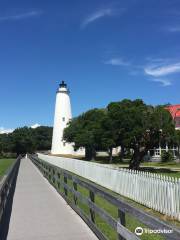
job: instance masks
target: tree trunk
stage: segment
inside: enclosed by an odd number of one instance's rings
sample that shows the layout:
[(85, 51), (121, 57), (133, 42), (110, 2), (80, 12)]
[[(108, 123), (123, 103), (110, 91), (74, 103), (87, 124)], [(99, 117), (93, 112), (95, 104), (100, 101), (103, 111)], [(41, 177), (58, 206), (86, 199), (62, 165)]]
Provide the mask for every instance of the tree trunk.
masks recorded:
[(91, 156), (91, 160), (95, 160), (96, 156), (96, 151), (94, 147), (92, 147), (91, 152), (92, 152)]
[(113, 151), (112, 146), (109, 150), (109, 163), (112, 164), (113, 157), (112, 156), (112, 149)]
[(85, 147), (85, 159), (88, 161), (90, 161), (90, 151), (89, 147)]
[(95, 160), (96, 154), (96, 152), (94, 148), (89, 146), (87, 147), (85, 147), (85, 159), (88, 161)]
[(123, 162), (124, 154), (125, 150), (123, 145), (121, 145), (121, 151), (119, 156), (120, 158), (120, 162)]
[(140, 150), (138, 147), (135, 147), (134, 150), (134, 152), (129, 165), (129, 169), (138, 170), (141, 162), (142, 162), (143, 158), (145, 155), (145, 150), (141, 151)]

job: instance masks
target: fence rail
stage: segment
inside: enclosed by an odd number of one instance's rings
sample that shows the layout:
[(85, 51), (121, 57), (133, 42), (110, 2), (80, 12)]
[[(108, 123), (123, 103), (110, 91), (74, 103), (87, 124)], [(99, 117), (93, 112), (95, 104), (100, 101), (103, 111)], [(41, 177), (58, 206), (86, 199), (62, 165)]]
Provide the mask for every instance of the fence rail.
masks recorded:
[(146, 172), (130, 170), (126, 169), (115, 169), (111, 167), (106, 167), (101, 164), (88, 162), (72, 159), (67, 159), (51, 156), (41, 154), (37, 154), (39, 158), (61, 168), (83, 177), (96, 183), (117, 193), (129, 198), (154, 210), (180, 221), (180, 179), (175, 178)]
[[(40, 159), (36, 156), (29, 155), (29, 157), (32, 161), (49, 181), (63, 197), (68, 203), (84, 220), (94, 232), (100, 240), (106, 240), (107, 238), (97, 226), (95, 220), (97, 214), (109, 225), (117, 232), (118, 238), (120, 240), (136, 240), (140, 238), (126, 228), (126, 214), (131, 214), (141, 222), (147, 226), (152, 229), (161, 229), (172, 230), (171, 235), (167, 234), (163, 234), (164, 238), (167, 239), (177, 240), (180, 239), (180, 231), (176, 228), (148, 214), (141, 210), (134, 207), (120, 199), (117, 198), (106, 191), (100, 187), (81, 178), (75, 175), (64, 169), (58, 167)], [(114, 218), (107, 212), (102, 208), (95, 203), (95, 196), (100, 196), (108, 202), (117, 208), (119, 220)], [(90, 214), (90, 218), (78, 207), (77, 202), (79, 200), (89, 208)], [(78, 192), (78, 186), (82, 187), (89, 191), (89, 197), (85, 197), (79, 190)], [(73, 199), (69, 199), (68, 196), (70, 193), (73, 195)], [(72, 180), (72, 185), (68, 185), (68, 180)], [(60, 187), (64, 189), (64, 192), (60, 191)]]
[(17, 175), (20, 162), (21, 156), (19, 156), (14, 163), (10, 168), (3, 178), (1, 179), (0, 186), (0, 238), (1, 240), (1, 236), (3, 229), (4, 226), (2, 222), (3, 220), (6, 209), (7, 204), (13, 187), (13, 184), (15, 184), (15, 182)]

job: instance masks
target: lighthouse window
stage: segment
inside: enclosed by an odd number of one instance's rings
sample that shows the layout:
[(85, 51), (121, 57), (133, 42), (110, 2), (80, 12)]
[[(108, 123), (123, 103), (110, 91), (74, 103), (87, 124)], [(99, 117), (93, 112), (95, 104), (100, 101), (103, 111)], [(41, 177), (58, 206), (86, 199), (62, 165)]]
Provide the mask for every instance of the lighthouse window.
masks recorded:
[(65, 117), (64, 118), (63, 116), (62, 121), (65, 121)]

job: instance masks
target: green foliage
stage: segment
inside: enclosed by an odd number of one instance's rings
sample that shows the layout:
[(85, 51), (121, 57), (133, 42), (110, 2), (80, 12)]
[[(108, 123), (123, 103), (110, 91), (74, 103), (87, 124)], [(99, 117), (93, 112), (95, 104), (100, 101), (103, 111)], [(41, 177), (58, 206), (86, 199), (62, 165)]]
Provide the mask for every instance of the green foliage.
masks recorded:
[(163, 151), (161, 157), (162, 162), (172, 162), (174, 159), (172, 152), (168, 151), (169, 152)]
[(177, 155), (179, 158), (180, 160), (180, 130), (177, 130), (175, 133), (174, 137), (173, 142), (178, 148)]
[(123, 101), (110, 103), (105, 109), (94, 109), (87, 112), (72, 120), (69, 124), (64, 133), (64, 139), (68, 142), (75, 142), (75, 149), (85, 146), (86, 152), (91, 151), (90, 158), (93, 158), (93, 151), (102, 150), (108, 151), (110, 156), (110, 161), (112, 161), (112, 148), (121, 146), (122, 152), (133, 150), (132, 158), (130, 164), (130, 168), (138, 169), (148, 149), (151, 149), (159, 145), (159, 141), (163, 145), (167, 144), (171, 145), (179, 138), (175, 134), (175, 127), (170, 113), (164, 109), (164, 106), (153, 106), (147, 105), (140, 99), (133, 100), (124, 99)]
[(17, 154), (16, 153), (8, 152), (1, 152), (0, 155), (0, 159), (4, 159), (2, 158), (6, 159), (10, 159), (18, 157), (17, 156)]
[(95, 150), (101, 147), (101, 143), (100, 138), (101, 140), (102, 131), (101, 122), (105, 115), (105, 111), (101, 109), (94, 109), (84, 113), (77, 118), (73, 119), (69, 124), (69, 126), (65, 129), (64, 134), (64, 140), (68, 142), (72, 142), (76, 145), (74, 146), (75, 150), (81, 147), (84, 147), (86, 152), (86, 159), (89, 160), (93, 159), (95, 156)]
[(13, 132), (9, 134), (1, 134), (0, 137), (0, 155), (5, 156), (9, 154), (10, 153), (17, 153), (15, 154), (27, 153), (27, 152), (31, 153), (38, 150), (46, 150), (50, 149), (51, 145), (52, 135), (52, 127), (51, 127), (42, 126), (35, 129), (29, 128), (28, 127), (18, 128)]

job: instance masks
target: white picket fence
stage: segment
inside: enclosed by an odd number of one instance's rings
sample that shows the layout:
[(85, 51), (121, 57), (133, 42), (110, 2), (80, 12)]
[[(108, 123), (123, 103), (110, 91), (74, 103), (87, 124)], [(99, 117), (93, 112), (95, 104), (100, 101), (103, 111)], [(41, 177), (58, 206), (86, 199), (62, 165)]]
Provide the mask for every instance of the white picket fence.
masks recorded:
[(112, 167), (103, 166), (102, 164), (87, 162), (75, 159), (63, 158), (51, 156), (41, 154), (37, 154), (39, 158), (52, 164), (59, 167), (74, 173), (96, 183), (113, 191), (131, 199), (152, 209), (159, 212), (169, 216), (180, 221), (180, 179), (164, 176), (158, 174), (154, 174), (146, 172), (136, 171), (125, 169), (115, 169)]

